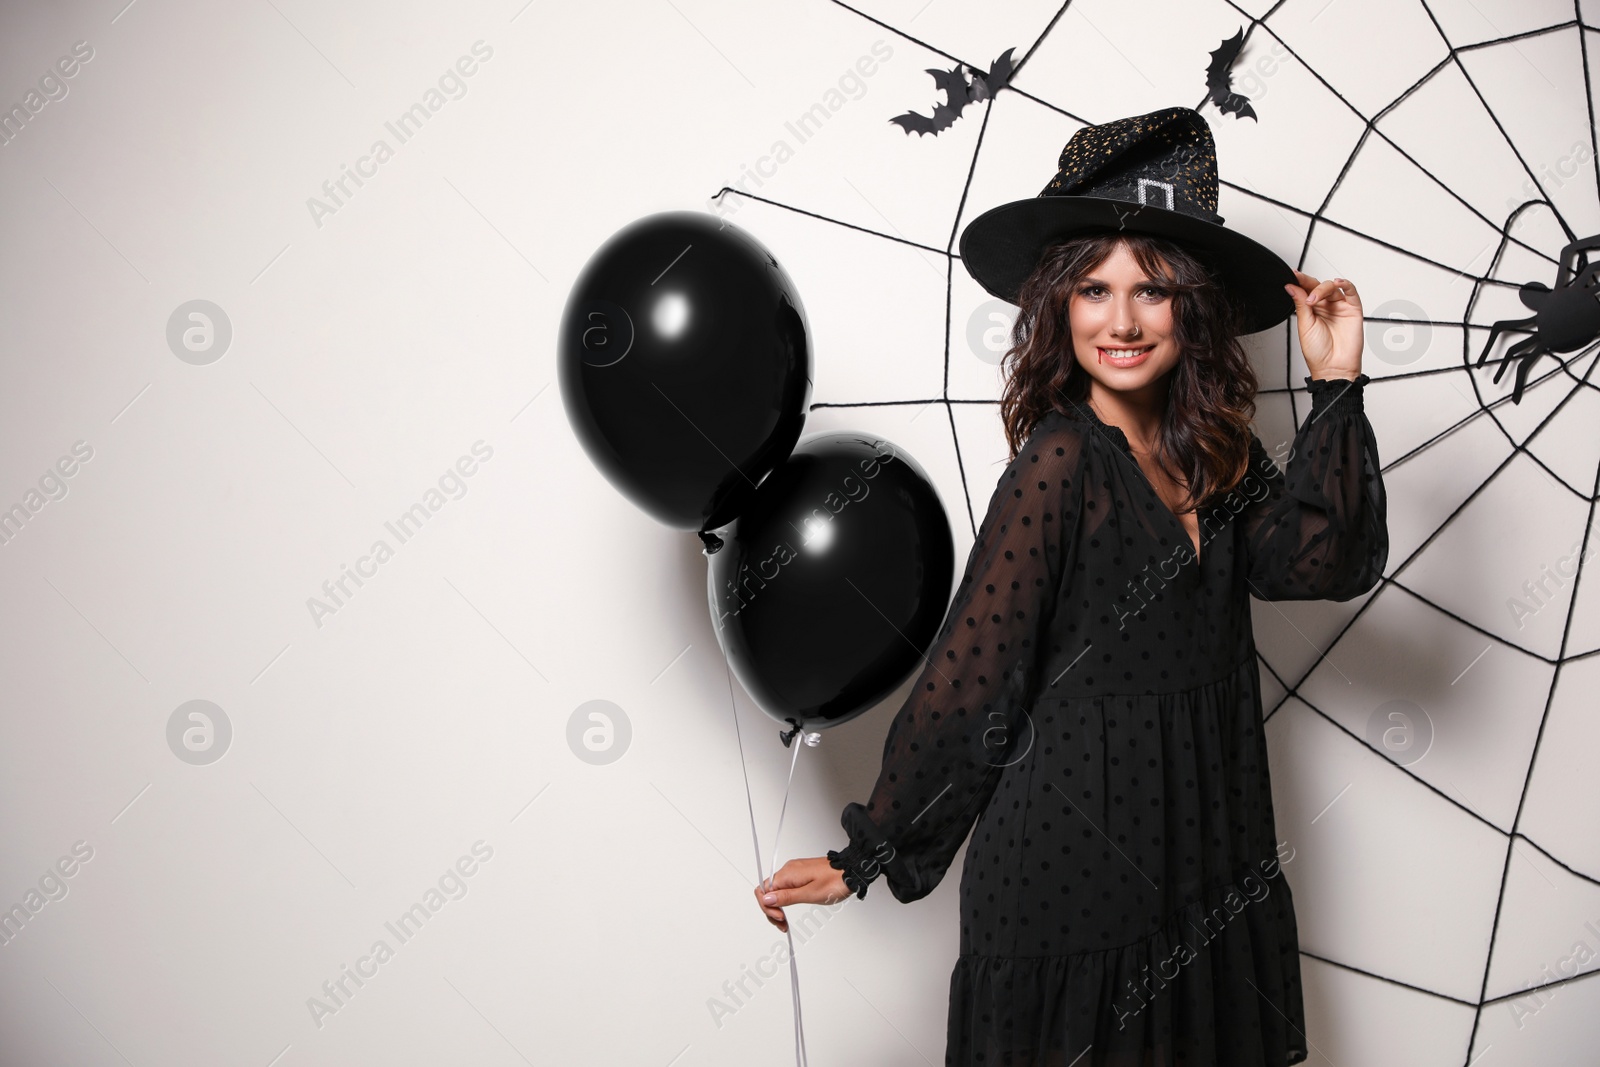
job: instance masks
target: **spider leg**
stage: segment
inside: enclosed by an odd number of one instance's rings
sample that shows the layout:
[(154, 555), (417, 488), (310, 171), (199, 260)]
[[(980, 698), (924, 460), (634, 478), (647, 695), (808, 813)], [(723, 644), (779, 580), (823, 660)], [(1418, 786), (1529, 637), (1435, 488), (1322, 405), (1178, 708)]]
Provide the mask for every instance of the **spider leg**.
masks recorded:
[(1510, 365), (1519, 358), (1525, 358), (1530, 362), (1537, 357), (1537, 352), (1541, 347), (1537, 334), (1519, 341), (1508, 349), (1500, 362), (1493, 380), (1497, 385)]
[(1576, 270), (1576, 262), (1579, 255), (1584, 252), (1600, 249), (1600, 233), (1569, 243), (1563, 250), (1555, 288), (1560, 289), (1567, 286)]
[(1527, 351), (1518, 368), (1513, 390), (1513, 403), (1519, 404), (1522, 397), (1529, 374), (1533, 366), (1541, 356), (1549, 353), (1548, 349), (1541, 345), (1536, 344)]
[[(1492, 324), (1491, 331), (1478, 360), (1480, 366), (1487, 360), (1489, 351), (1502, 332), (1532, 332), (1538, 316), (1530, 316), (1523, 319), (1507, 319), (1499, 320)], [(1509, 351), (1504, 358), (1510, 359)]]

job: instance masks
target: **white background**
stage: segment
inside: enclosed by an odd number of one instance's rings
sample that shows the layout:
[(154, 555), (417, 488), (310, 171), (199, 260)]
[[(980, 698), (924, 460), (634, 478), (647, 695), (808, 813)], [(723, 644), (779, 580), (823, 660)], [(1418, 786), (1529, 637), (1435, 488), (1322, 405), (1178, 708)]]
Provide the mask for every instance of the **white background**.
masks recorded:
[[(0, 1060), (20, 1064), (724, 1064), (786, 1061), (793, 1041), (786, 973), (718, 1021), (709, 1003), (780, 940), (757, 911), (737, 716), (765, 853), (789, 764), (773, 721), (729, 685), (707, 612), (699, 541), (648, 519), (599, 476), (569, 430), (556, 383), (555, 322), (588, 253), (629, 220), (661, 210), (720, 210), (771, 248), (800, 287), (815, 340), (814, 403), (902, 405), (817, 408), (805, 428), (872, 430), (912, 452), (940, 487), (963, 560), (1005, 452), (992, 404), (998, 368), (966, 339), (986, 296), (944, 252), (966, 218), (1042, 187), (1074, 128), (1204, 98), (1207, 54), (1267, 7), (1202, 2), (978, 5), (951, 0), (756, 5), (700, 0), (406, 4), (111, 2), (8, 6), (0, 16), (0, 104), (18, 103), (81, 40), (94, 54), (0, 151), (0, 509), (21, 503), (77, 441), (93, 453), (1, 548), (0, 907), (20, 903), (76, 841), (94, 852), (0, 951)], [(1202, 109), (1217, 137), (1225, 218), (1312, 274), (1355, 279), (1369, 313), (1367, 413), (1377, 431), (1390, 497), (1390, 581), (1350, 604), (1256, 605), (1279, 835), (1291, 844), (1313, 1065), (1587, 1064), (1600, 1037), (1600, 981), (1578, 980), (1515, 997), (1600, 953), (1600, 803), (1589, 783), (1599, 756), (1600, 594), (1568, 576), (1520, 626), (1507, 603), (1590, 540), (1600, 437), (1592, 351), (1540, 364), (1520, 407), (1473, 360), (1493, 319), (1525, 316), (1515, 285), (1553, 280), (1564, 235), (1541, 197), (1581, 236), (1600, 232), (1590, 86), (1600, 36), (1572, 26), (1478, 49), (1467, 46), (1574, 20), (1574, 5), (1523, 0), (1288, 0), (1254, 30), (1233, 74), (1257, 121)], [(941, 1063), (959, 870), (921, 903), (900, 906), (883, 888), (836, 908), (799, 953), (809, 1049), (817, 1064)], [(779, 859), (842, 847), (839, 809), (866, 796), (901, 692), (801, 753)], [(1015, 85), (935, 138), (905, 135), (888, 117), (935, 103), (927, 68), (1026, 54), (1049, 28)], [(493, 457), (333, 614), (314, 620), (308, 604), (480, 440)], [(477, 843), (493, 856), (321, 1026), (308, 1006)], [(1263, 384), (1257, 431), (1272, 446), (1304, 419), (1303, 368), (1287, 327), (1250, 339)], [(623, 758), (593, 767), (567, 746), (568, 717), (587, 700), (613, 701), (633, 727)], [(167, 319), (194, 298), (223, 308), (233, 337), (221, 359), (195, 366), (168, 348)], [(173, 710), (198, 698), (224, 709), (233, 738), (216, 763), (189, 765), (167, 745)], [(493, 53), (404, 145), (384, 130), (480, 40)], [(1374, 714), (1403, 700), (1432, 726), (1428, 755), (1404, 766), (1370, 739)], [(786, 130), (881, 41), (892, 52), (803, 145)], [(735, 196), (709, 200), (784, 139), (795, 153), (750, 192), (922, 248)], [(394, 154), (329, 215), (307, 205), (382, 137)]]

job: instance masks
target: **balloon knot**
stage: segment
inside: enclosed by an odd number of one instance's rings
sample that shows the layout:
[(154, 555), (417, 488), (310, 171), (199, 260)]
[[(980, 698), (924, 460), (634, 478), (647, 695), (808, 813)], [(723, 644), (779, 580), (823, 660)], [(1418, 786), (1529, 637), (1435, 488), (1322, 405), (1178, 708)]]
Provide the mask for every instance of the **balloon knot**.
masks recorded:
[(702, 529), (697, 535), (703, 541), (703, 554), (709, 556), (719, 551), (724, 545), (724, 541), (715, 534)]

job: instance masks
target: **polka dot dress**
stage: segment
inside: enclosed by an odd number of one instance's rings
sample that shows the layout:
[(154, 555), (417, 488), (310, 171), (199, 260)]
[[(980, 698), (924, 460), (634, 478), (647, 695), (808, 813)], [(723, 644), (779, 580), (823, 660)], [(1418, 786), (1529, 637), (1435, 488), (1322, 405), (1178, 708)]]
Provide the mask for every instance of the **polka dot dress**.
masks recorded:
[(1199, 547), (1146, 479), (1121, 431), (1100, 421), (1085, 404), (1047, 415), (999, 479), (950, 610), (911, 694), (889, 725), (880, 774), (867, 803), (844, 808), (848, 847), (828, 855), (861, 896), (880, 873), (898, 901), (916, 901), (937, 886), (970, 832), (960, 883), (960, 954), (951, 977), (946, 1064), (991, 1067), (1284, 1067), (1307, 1059), (1295, 913), (1275, 828), (1249, 599), (1351, 599), (1377, 585), (1388, 559), (1386, 504), (1375, 440), (1362, 406), (1364, 376), (1308, 382), (1313, 404), (1282, 473), (1253, 434), (1250, 470), (1238, 486), (1200, 509)]

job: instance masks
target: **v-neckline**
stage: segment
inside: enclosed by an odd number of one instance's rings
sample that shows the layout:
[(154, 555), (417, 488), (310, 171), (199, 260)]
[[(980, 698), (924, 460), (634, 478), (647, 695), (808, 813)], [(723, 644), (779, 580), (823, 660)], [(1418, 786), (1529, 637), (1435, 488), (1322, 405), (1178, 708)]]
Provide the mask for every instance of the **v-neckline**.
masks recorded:
[[(1127, 453), (1144, 482), (1147, 490), (1155, 500), (1156, 505), (1164, 511), (1178, 530), (1181, 537), (1191, 548), (1197, 568), (1201, 565), (1202, 558), (1200, 541), (1191, 537), (1180, 516), (1167, 505), (1155, 488), (1149, 477), (1133, 455), (1130, 447), (1127, 447)], [(1195, 511), (1197, 523), (1196, 534), (1201, 533), (1200, 520), (1200, 508)]]
[[(1106, 432), (1134, 466), (1147, 491), (1177, 530), (1182, 542), (1188, 544), (1192, 550), (1197, 568), (1201, 566), (1203, 537), (1198, 541), (1191, 537), (1180, 516), (1165, 503), (1131, 449), (1131, 445), (1121, 428), (1103, 421), (1085, 401), (1073, 406), (1084, 412), (1095, 425)], [(1201, 518), (1202, 507), (1196, 509), (1197, 534), (1202, 533)]]

